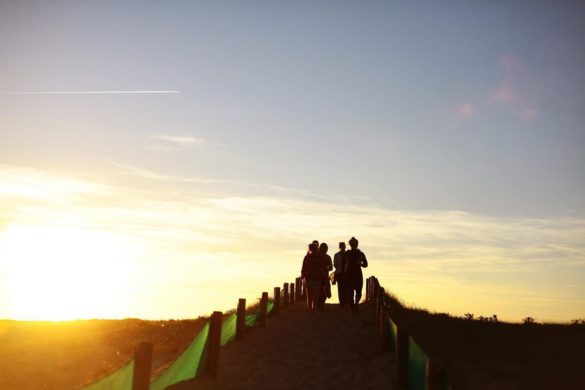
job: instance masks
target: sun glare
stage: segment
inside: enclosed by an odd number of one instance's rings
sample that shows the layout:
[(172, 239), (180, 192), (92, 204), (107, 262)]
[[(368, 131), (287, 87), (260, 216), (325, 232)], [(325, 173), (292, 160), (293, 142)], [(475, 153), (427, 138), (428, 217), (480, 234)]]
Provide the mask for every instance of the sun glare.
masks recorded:
[(111, 233), (59, 227), (11, 225), (0, 236), (0, 266), (3, 272), (8, 294), (4, 297), (12, 318), (22, 320), (67, 320), (79, 318), (109, 318), (116, 317), (117, 307), (117, 296), (123, 287), (122, 283), (128, 283), (127, 272), (124, 266), (125, 247), (121, 239)]

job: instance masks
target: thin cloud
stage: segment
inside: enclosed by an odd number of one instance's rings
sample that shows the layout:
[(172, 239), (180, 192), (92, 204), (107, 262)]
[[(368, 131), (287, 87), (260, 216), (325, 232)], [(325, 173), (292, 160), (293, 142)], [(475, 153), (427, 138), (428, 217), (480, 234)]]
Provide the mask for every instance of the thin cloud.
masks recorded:
[(178, 90), (90, 90), (88, 91), (0, 91), (0, 94), (5, 95), (52, 95), (75, 94), (179, 94), (182, 92)]
[[(397, 210), (376, 206), (358, 206), (336, 201), (320, 202), (302, 199), (295, 194), (288, 197), (262, 196), (225, 196), (225, 191), (216, 196), (198, 196), (192, 191), (182, 198), (169, 196), (169, 188), (176, 188), (175, 182), (154, 182), (149, 191), (125, 181), (124, 187), (111, 187), (108, 183), (90, 182), (78, 186), (78, 180), (38, 170), (26, 170), (0, 166), (0, 186), (10, 190), (10, 196), (0, 196), (0, 243), (8, 225), (42, 226), (50, 230), (54, 227), (91, 232), (107, 232), (128, 245), (122, 262), (135, 271), (141, 285), (173, 286), (190, 283), (187, 291), (161, 287), (161, 305), (156, 309), (159, 317), (184, 317), (190, 315), (180, 308), (173, 312), (162, 303), (210, 293), (220, 283), (231, 284), (245, 280), (240, 293), (254, 297), (258, 285), (281, 280), (297, 271), (304, 252), (303, 244), (314, 238), (331, 243), (345, 239), (354, 234), (359, 238), (377, 275), (397, 292), (415, 304), (462, 314), (471, 307), (506, 318), (521, 319), (524, 312), (541, 318), (570, 319), (584, 306), (579, 289), (567, 290), (562, 282), (576, 283), (572, 278), (558, 280), (546, 279), (553, 268), (565, 275), (583, 271), (585, 222), (582, 218), (553, 218), (543, 219), (490, 217), (456, 211), (427, 211)], [(75, 196), (66, 198), (64, 203), (28, 201), (28, 193), (41, 192), (49, 185), (55, 187), (54, 183), (65, 183), (66, 193), (74, 192)], [(158, 180), (194, 180), (168, 176), (121, 164), (109, 162), (128, 173)], [(210, 303), (205, 302), (189, 308), (189, 312), (206, 312), (218, 307), (230, 307), (234, 299), (231, 293)], [(108, 314), (131, 316), (155, 307), (133, 305), (132, 295), (121, 295), (120, 300), (129, 312)], [(101, 197), (97, 204), (93, 189), (112, 188), (114, 196)], [(185, 278), (203, 266), (210, 271), (194, 282)], [(16, 178), (20, 188), (26, 185), (27, 190), (11, 191)], [(60, 184), (52, 198), (63, 198)], [(0, 266), (9, 262), (5, 256), (0, 256)], [(6, 310), (0, 303), (0, 316)], [(546, 295), (551, 302), (539, 299)]]
[(539, 95), (537, 89), (538, 83), (536, 79), (529, 69), (522, 63), (518, 60), (509, 56), (502, 56), (498, 63), (501, 73), (501, 81), (499, 86), (495, 92), (491, 96), (492, 100), (502, 103), (508, 106), (516, 115), (525, 120), (532, 120), (538, 115), (539, 109)]
[(169, 180), (168, 176), (147, 170), (124, 164), (118, 163), (114, 161), (106, 160), (105, 162), (110, 165), (120, 169), (126, 173), (143, 178), (153, 180)]
[(181, 146), (185, 146), (192, 145), (201, 144), (205, 143), (206, 140), (192, 136), (171, 135), (167, 135), (157, 134), (159, 135), (154, 135), (149, 138), (164, 142)]
[(468, 102), (464, 102), (460, 104), (455, 108), (456, 115), (461, 118), (465, 118), (470, 117), (475, 114), (476, 110), (474, 105)]

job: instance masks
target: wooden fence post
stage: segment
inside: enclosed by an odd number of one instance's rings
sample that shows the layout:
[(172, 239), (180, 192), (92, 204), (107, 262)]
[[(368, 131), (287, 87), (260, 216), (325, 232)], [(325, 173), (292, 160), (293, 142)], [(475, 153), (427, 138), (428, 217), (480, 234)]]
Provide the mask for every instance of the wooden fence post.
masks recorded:
[(290, 300), (290, 304), (293, 305), (295, 304), (296, 297), (295, 292), (295, 283), (290, 283), (290, 294), (289, 298)]
[(382, 294), (381, 289), (378, 285), (378, 287), (374, 296), (374, 300), (376, 317), (377, 322), (379, 322), (380, 314), (381, 303), (382, 299)]
[(301, 282), (301, 278), (299, 277), (297, 277), (295, 281), (296, 299), (296, 301), (301, 301), (302, 297), (302, 291)]
[(240, 298), (238, 302), (237, 312), (236, 333), (236, 338), (240, 340), (244, 339), (245, 328), (246, 304), (246, 299), (242, 298)]
[(132, 385), (132, 390), (149, 390), (152, 362), (152, 355), (153, 347), (152, 343), (142, 342), (136, 346), (134, 358), (134, 369)]
[(278, 316), (280, 305), (280, 300), (281, 292), (280, 287), (274, 287), (274, 299), (273, 314), (274, 316)]
[(405, 328), (398, 325), (397, 328), (397, 332), (395, 349), (396, 369), (396, 374), (397, 384), (399, 389), (403, 389), (407, 387), (408, 368), (409, 342), (409, 336), (408, 332)]
[(261, 327), (266, 328), (267, 313), (268, 301), (268, 293), (263, 291), (262, 296), (260, 303), (260, 323)]
[(425, 379), (426, 385), (425, 390), (442, 390), (444, 387), (444, 374), (445, 374), (443, 361), (435, 359), (428, 359), (426, 365), (426, 372)]
[(366, 301), (369, 301), (371, 297), (370, 290), (370, 283), (371, 277), (368, 277), (366, 280)]
[(283, 297), (283, 307), (285, 310), (288, 306), (289, 300), (289, 285), (288, 283), (284, 283), (283, 292), (284, 292)]
[(209, 340), (207, 370), (208, 374), (214, 377), (217, 375), (219, 362), (219, 355), (221, 338), (222, 322), (222, 312), (218, 311), (214, 311), (211, 318), (209, 332)]
[(389, 325), (388, 320), (387, 311), (386, 307), (382, 305), (381, 310), (381, 314), (378, 323), (378, 330), (380, 341), (380, 348), (383, 352), (388, 350), (390, 345), (389, 342)]

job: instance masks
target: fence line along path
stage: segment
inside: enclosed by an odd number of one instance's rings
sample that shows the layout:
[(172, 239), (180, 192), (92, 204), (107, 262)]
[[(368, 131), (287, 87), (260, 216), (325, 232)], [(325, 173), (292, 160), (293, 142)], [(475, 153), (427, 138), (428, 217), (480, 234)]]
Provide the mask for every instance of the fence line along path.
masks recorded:
[(266, 329), (255, 329), (247, 334), (244, 342), (233, 342), (222, 348), (219, 364), (219, 374), (214, 378), (207, 376), (199, 377), (194, 382), (175, 385), (173, 389), (307, 389), (317, 388), (326, 389), (332, 388), (351, 389), (391, 389), (394, 374), (392, 353), (379, 348), (379, 338), (374, 305), (365, 303), (358, 314), (353, 314), (346, 310), (340, 310), (338, 305), (327, 305), (325, 312), (308, 313), (300, 301), (293, 305), (280, 307), (278, 315), (271, 318)]

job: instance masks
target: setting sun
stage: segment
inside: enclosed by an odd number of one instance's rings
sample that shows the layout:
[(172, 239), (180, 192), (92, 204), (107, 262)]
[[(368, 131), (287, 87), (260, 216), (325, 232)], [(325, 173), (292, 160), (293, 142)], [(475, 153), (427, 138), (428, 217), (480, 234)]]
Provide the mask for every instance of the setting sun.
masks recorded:
[(11, 225), (0, 237), (0, 256), (3, 260), (2, 266), (7, 289), (7, 304), (11, 313), (10, 317), (23, 320), (61, 320), (92, 317), (110, 316), (116, 312), (117, 305), (116, 296), (122, 286), (122, 281), (128, 283), (128, 274), (124, 267), (123, 257), (126, 250), (121, 240), (109, 233), (50, 226)]

